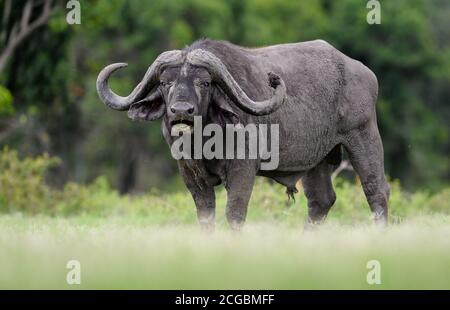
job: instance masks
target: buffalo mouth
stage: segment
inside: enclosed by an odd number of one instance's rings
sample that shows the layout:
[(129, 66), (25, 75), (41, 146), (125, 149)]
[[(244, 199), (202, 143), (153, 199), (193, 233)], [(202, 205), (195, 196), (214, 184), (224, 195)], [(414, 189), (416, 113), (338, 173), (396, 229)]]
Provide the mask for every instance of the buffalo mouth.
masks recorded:
[(175, 120), (170, 123), (172, 133), (173, 131), (178, 132), (188, 132), (188, 133), (192, 132), (194, 125), (194, 124), (193, 120), (187, 119), (177, 119), (179, 120)]

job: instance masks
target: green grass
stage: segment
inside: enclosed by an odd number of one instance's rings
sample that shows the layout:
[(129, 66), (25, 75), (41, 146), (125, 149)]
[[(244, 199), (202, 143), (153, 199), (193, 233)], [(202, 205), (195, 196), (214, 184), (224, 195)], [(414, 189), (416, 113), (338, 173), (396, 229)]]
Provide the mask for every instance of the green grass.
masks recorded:
[[(144, 195), (118, 195), (102, 177), (88, 185), (68, 184), (62, 189), (50, 188), (44, 181), (45, 172), (56, 160), (47, 156), (20, 160), (15, 152), (7, 149), (0, 153), (0, 289), (11, 289), (255, 289), (450, 289), (450, 187), (437, 192), (418, 191), (410, 194), (402, 189), (398, 182), (391, 182), (390, 215), (390, 227), (384, 230), (374, 227), (365, 197), (360, 185), (337, 179), (334, 185), (338, 198), (329, 215), (327, 223), (314, 233), (303, 233), (303, 225), (306, 215), (306, 200), (300, 188), (296, 203), (288, 202), (284, 187), (260, 179), (256, 182), (250, 203), (247, 223), (242, 233), (234, 233), (228, 230), (224, 214), (227, 193), (222, 189), (217, 191), (217, 232), (211, 235), (202, 234), (197, 225), (195, 207), (190, 195), (184, 188), (169, 192), (151, 191)], [(365, 266), (369, 260), (378, 260), (381, 265), (381, 285), (369, 285), (366, 280), (368, 270)], [(66, 263), (74, 259), (81, 263), (81, 285), (68, 285)]]
[[(450, 289), (450, 219), (449, 215), (423, 216), (392, 225), (384, 231), (370, 224), (344, 225), (333, 219), (315, 232), (303, 233), (301, 229), (274, 222), (250, 222), (241, 233), (235, 233), (221, 227), (212, 235), (202, 234), (195, 225), (156, 225), (146, 218), (113, 217), (109, 218), (78, 217), (68, 218), (8, 216), (0, 216), (0, 289), (7, 289)], [(66, 264), (71, 258), (81, 262), (81, 285), (67, 285), (66, 280)], [(377, 259), (381, 265), (381, 285), (370, 285), (366, 283), (367, 261)]]

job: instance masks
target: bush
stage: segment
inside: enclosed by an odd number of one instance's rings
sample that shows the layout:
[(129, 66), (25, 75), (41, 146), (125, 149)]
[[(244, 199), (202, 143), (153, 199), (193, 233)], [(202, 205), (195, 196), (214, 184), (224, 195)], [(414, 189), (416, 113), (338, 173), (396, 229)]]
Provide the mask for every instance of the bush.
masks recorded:
[(20, 160), (16, 151), (4, 148), (0, 154), (0, 212), (23, 212), (35, 214), (36, 213), (48, 212), (49, 206), (49, 202), (53, 201), (54, 192), (45, 184), (45, 173), (47, 169), (58, 164), (59, 160), (46, 154), (33, 158), (28, 158)]

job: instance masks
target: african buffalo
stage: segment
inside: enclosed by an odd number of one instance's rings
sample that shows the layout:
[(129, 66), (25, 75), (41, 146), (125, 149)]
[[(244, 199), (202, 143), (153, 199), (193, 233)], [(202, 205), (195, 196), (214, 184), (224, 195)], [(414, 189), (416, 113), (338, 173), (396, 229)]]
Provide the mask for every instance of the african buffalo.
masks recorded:
[(178, 159), (179, 169), (186, 185), (194, 199), (200, 224), (204, 228), (213, 230), (215, 214), (215, 186), (223, 183), (227, 191), (226, 217), (232, 229), (239, 229), (245, 221), (248, 204), (257, 175), (268, 177), (285, 186), (290, 197), (297, 192), (296, 184), (301, 178), (308, 203), (307, 227), (322, 222), (336, 199), (330, 175), (341, 161), (342, 149), (345, 149), (353, 166), (359, 176), (376, 223), (387, 224), (389, 189), (384, 173), (383, 144), (378, 130), (375, 106), (378, 92), (377, 79), (373, 72), (361, 63), (345, 55), (325, 41), (320, 40), (255, 48), (244, 48), (227, 42), (205, 39), (197, 41), (182, 50), (167, 51), (159, 55), (147, 71), (143, 79), (128, 97), (117, 96), (108, 86), (108, 79), (112, 73), (127, 64), (120, 63), (107, 66), (100, 72), (97, 82), (97, 90), (101, 100), (112, 109), (126, 111), (131, 119), (150, 121), (162, 118), (162, 133), (168, 144), (172, 145), (175, 139), (171, 134), (172, 127), (181, 124), (185, 127), (193, 126), (193, 116), (201, 116), (204, 124), (213, 123), (223, 126), (228, 123), (253, 124), (279, 124), (279, 166), (273, 170), (261, 170), (261, 159)]

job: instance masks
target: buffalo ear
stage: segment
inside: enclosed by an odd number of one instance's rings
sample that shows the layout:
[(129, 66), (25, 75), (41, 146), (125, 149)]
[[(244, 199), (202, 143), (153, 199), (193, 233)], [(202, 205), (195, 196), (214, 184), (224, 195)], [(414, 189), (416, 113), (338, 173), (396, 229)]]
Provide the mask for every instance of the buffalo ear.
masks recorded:
[(128, 117), (134, 120), (152, 121), (161, 118), (165, 113), (165, 105), (162, 97), (159, 90), (155, 90), (143, 99), (137, 102), (133, 103), (130, 107), (128, 111)]
[(218, 87), (214, 87), (212, 95), (212, 108), (213, 117), (218, 119), (220, 123), (225, 124), (230, 123), (235, 124), (239, 123), (239, 116), (234, 110), (232, 102), (228, 96)]

